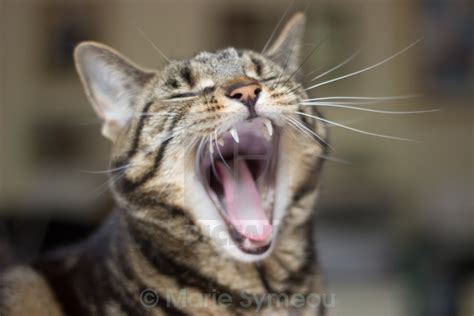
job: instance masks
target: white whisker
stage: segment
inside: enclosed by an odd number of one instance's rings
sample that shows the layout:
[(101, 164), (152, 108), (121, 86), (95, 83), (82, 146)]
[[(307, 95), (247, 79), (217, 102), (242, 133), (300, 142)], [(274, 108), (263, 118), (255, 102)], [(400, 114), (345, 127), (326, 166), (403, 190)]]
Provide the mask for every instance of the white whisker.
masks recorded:
[(113, 186), (113, 185), (125, 175), (125, 173), (118, 173), (120, 174), (116, 174), (109, 178), (102, 184), (96, 188), (95, 189), (92, 193), (95, 192), (95, 193), (94, 197), (97, 198), (98, 197)]
[(264, 46), (261, 52), (261, 54), (264, 54), (266, 51), (269, 45), (273, 39), (279, 27), (285, 18), (288, 13), (290, 9), (293, 5), (295, 1), (296, 0), (292, 0), (289, 4), (284, 12), (280, 18), (277, 24), (273, 30), (270, 36)]
[(320, 66), (314, 69), (315, 70), (310, 71), (307, 73), (303, 75), (305, 79), (306, 78), (309, 77), (320, 71), (320, 70), (324, 67)]
[(350, 96), (337, 96), (325, 97), (315, 98), (305, 99), (302, 101), (316, 101), (335, 100), (382, 100), (380, 101), (389, 100), (396, 100), (411, 99), (416, 98), (421, 96), (417, 94), (412, 95), (388, 96), (384, 97), (372, 97)]
[[(282, 70), (279, 75), (278, 78), (271, 87), (271, 90), (276, 89), (274, 88), (280, 85), (280, 80), (282, 80), (284, 75), (286, 74), (290, 59), (294, 53), (293, 49), (286, 57), (285, 61), (283, 65)], [(293, 41), (294, 42), (296, 39), (293, 40)]]
[[(287, 121), (290, 125), (292, 127), (299, 132), (303, 133), (303, 134), (311, 140), (314, 141), (313, 135), (307, 132), (307, 131), (302, 129), (292, 121), (289, 119), (294, 119), (290, 116), (283, 116), (283, 118), (287, 120)], [(352, 163), (346, 160), (326, 155), (317, 155), (317, 157), (328, 161), (339, 163), (347, 165), (352, 165)]]
[(299, 128), (308, 132), (315, 137), (325, 144), (327, 146), (331, 148), (332, 148), (322, 137), (310, 129), (306, 127), (303, 123), (300, 122), (296, 119), (290, 116), (286, 116), (287, 118), (288, 119), (298, 126)]
[(291, 118), (287, 117), (286, 116), (286, 120), (293, 129), (299, 133), (302, 133), (304, 137), (307, 137), (310, 141), (317, 142), (319, 146), (319, 144), (314, 138), (314, 136), (310, 133), (296, 124), (296, 122), (289, 119)]
[(341, 80), (347, 78), (351, 77), (370, 70), (375, 68), (381, 65), (386, 63), (400, 55), (406, 51), (420, 42), (423, 38), (420, 38), (414, 42), (393, 55), (373, 65), (349, 74), (332, 79), (321, 83), (316, 84), (305, 89), (305, 91), (306, 91), (322, 86)]
[(366, 101), (362, 102), (358, 101), (350, 101), (352, 102), (344, 101), (339, 101), (337, 100), (332, 102), (314, 101), (302, 101), (301, 103), (305, 104), (306, 105), (318, 105), (333, 104), (352, 105), (368, 105), (384, 103), (386, 101), (380, 100)]
[[(329, 35), (326, 35), (319, 43), (312, 48), (310, 52), (306, 56), (294, 72), (283, 82), (282, 86), (285, 86), (293, 77), (304, 65), (318, 48), (319, 48), (329, 39)], [(287, 89), (284, 93), (292, 89)]]
[(358, 49), (355, 53), (341, 63), (323, 73), (311, 79), (311, 81), (314, 81), (325, 76), (342, 67), (351, 61), (359, 55), (360, 51), (360, 49)]
[(364, 108), (347, 105), (331, 103), (308, 103), (302, 102), (304, 103), (300, 103), (300, 105), (304, 105), (326, 107), (332, 107), (336, 108), (349, 109), (361, 111), (377, 113), (386, 114), (416, 114), (427, 113), (436, 112), (440, 110), (440, 109), (423, 110), (413, 111), (392, 111), (380, 110)]
[(291, 120), (289, 116), (283, 116), (283, 117), (290, 125), (292, 127), (298, 131), (299, 132), (305, 134), (303, 135), (314, 141), (314, 137), (309, 133), (305, 130), (300, 127)]
[(137, 28), (141, 34), (149, 43), (160, 55), (163, 59), (165, 59), (169, 64), (170, 60), (165, 54), (164, 54), (162, 50), (158, 48), (155, 44), (147, 35), (141, 28), (137, 26)]
[(320, 155), (317, 157), (323, 158), (321, 159), (327, 160), (333, 162), (339, 163), (347, 165), (351, 165), (353, 164), (349, 161), (339, 158), (329, 156), (325, 155)]
[(387, 135), (382, 134), (378, 134), (366, 131), (361, 130), (343, 125), (336, 122), (331, 121), (317, 116), (308, 114), (303, 112), (295, 111), (293, 113), (313, 118), (320, 121), (336, 126), (350, 130), (356, 132), (368, 135), (375, 136), (383, 138), (413, 142), (418, 142), (415, 140)]

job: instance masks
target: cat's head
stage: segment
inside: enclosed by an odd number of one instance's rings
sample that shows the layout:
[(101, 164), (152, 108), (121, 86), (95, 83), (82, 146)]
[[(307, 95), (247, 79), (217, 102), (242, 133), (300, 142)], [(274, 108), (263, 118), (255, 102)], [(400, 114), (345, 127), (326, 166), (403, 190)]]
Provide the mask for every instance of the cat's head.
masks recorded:
[[(116, 199), (130, 214), (131, 218), (153, 226), (157, 234), (169, 234), (183, 240), (189, 239), (191, 235), (215, 244), (218, 249), (242, 261), (260, 260), (270, 253), (281, 231), (306, 221), (313, 210), (304, 208), (314, 200), (320, 163), (317, 159), (325, 149), (326, 132), (322, 124), (305, 120), (294, 112), (303, 111), (298, 104), (307, 96), (299, 81), (300, 51), (304, 25), (304, 16), (298, 13), (289, 22), (270, 48), (262, 53), (232, 48), (211, 52), (202, 52), (187, 60), (170, 62), (161, 72), (144, 70), (104, 45), (90, 42), (80, 43), (75, 52), (76, 65), (88, 96), (95, 110), (103, 121), (102, 133), (113, 142), (111, 182)], [(199, 230), (189, 228), (196, 223)]]

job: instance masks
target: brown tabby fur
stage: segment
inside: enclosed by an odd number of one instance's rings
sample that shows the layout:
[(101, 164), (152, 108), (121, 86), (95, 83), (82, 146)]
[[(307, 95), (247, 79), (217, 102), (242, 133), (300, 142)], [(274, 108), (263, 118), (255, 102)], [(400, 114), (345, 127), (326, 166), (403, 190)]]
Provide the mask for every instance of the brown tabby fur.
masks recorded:
[[(313, 241), (313, 212), (322, 161), (319, 157), (325, 154), (327, 147), (324, 142), (303, 136), (277, 115), (287, 110), (300, 110), (297, 102), (306, 96), (298, 80), (299, 52), (305, 17), (299, 14), (292, 18), (272, 47), (262, 54), (247, 50), (226, 49), (211, 53), (203, 52), (186, 61), (173, 61), (161, 72), (144, 71), (104, 45), (93, 43), (81, 44), (76, 50), (76, 63), (87, 93), (99, 116), (104, 119), (103, 134), (113, 141), (111, 167), (120, 169), (111, 172), (112, 188), (118, 207), (110, 218), (96, 234), (81, 244), (57, 251), (41, 260), (33, 267), (16, 266), (3, 276), (0, 291), (1, 304), (0, 315), (298, 315), (323, 315), (323, 308), (293, 308), (266, 301), (259, 310), (255, 302), (248, 307), (242, 307), (242, 294), (266, 298), (269, 294), (282, 295), (321, 293), (321, 284)], [(227, 106), (222, 87), (236, 76), (251, 76), (260, 82), (268, 97), (267, 108), (275, 113), (274, 121), (280, 125), (280, 163), (286, 172), (287, 192), (278, 192), (288, 197), (286, 211), (278, 230), (273, 251), (264, 259), (254, 262), (239, 261), (225, 253), (198, 224), (192, 194), (200, 195), (192, 179), (197, 144), (217, 128), (232, 125), (247, 110)], [(125, 123), (110, 118), (97, 101), (99, 97), (91, 86), (92, 75), (83, 60), (90, 55), (101, 62), (104, 69), (114, 76), (123, 91), (117, 98), (135, 113)], [(206, 304), (188, 304), (166, 300), (166, 294), (178, 295), (184, 288), (189, 296), (202, 297)], [(199, 97), (167, 100), (172, 96), (198, 90), (205, 81), (213, 80), (214, 86)], [(147, 306), (140, 301), (140, 296), (148, 288), (161, 296), (155, 307)], [(322, 137), (327, 138), (323, 124), (296, 119)], [(229, 307), (205, 295), (227, 293), (233, 300)]]

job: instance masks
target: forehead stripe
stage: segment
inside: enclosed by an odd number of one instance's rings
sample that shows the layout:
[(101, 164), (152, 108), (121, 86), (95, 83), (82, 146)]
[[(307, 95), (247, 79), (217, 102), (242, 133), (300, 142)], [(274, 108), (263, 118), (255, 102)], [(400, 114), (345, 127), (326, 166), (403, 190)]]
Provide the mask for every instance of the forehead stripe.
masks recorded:
[(263, 66), (260, 60), (259, 60), (255, 58), (251, 58), (252, 61), (255, 66), (257, 75), (260, 76), (261, 76), (262, 72), (262, 68)]
[(174, 89), (177, 89), (179, 86), (179, 84), (177, 80), (173, 78), (171, 78), (167, 80), (165, 84), (170, 87)]
[(147, 119), (151, 116), (148, 115), (149, 110), (153, 103), (154, 102), (150, 101), (145, 106), (140, 114), (140, 118), (133, 139), (132, 146), (129, 151), (127, 155), (129, 160), (133, 155), (135, 155), (138, 149), (140, 138), (142, 131)]
[(191, 88), (194, 87), (195, 83), (195, 80), (190, 67), (188, 66), (184, 66), (186, 67), (181, 68), (180, 74), (183, 79)]

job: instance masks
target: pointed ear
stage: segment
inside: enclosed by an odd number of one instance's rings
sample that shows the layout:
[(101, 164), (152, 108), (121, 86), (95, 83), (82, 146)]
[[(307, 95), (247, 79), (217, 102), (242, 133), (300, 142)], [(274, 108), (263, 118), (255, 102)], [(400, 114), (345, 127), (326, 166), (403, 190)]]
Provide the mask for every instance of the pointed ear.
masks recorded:
[(297, 70), (299, 66), (299, 62), (305, 25), (305, 17), (302, 12), (298, 12), (289, 20), (276, 40), (273, 44), (267, 51), (265, 55), (290, 73)]
[(148, 81), (154, 76), (154, 72), (148, 72), (143, 70), (122, 56), (117, 52), (106, 46), (98, 43), (90, 42), (83, 42), (77, 46), (74, 52), (75, 65), (85, 89), (85, 91), (97, 114), (103, 120), (102, 131), (103, 135), (113, 141), (115, 140), (120, 130), (124, 128), (133, 115), (134, 110), (133, 106), (137, 96), (142, 90)]

